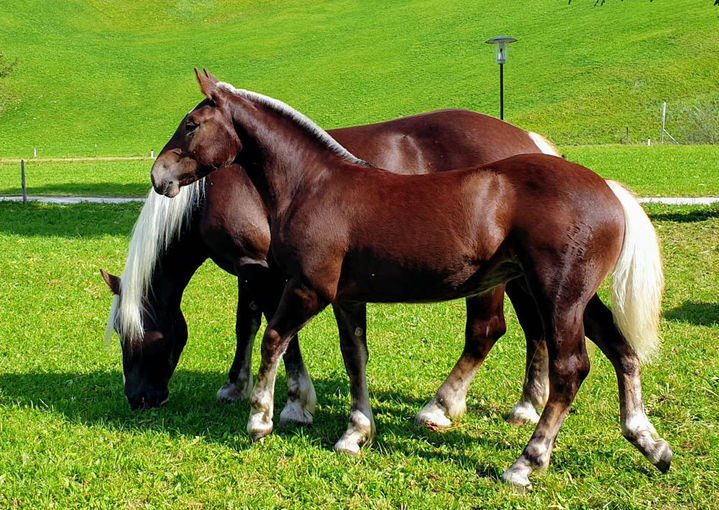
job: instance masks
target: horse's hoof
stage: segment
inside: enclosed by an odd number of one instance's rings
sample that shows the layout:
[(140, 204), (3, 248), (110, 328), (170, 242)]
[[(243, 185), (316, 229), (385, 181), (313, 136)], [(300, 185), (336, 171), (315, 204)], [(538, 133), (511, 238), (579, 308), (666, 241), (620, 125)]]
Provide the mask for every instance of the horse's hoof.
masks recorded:
[(667, 442), (663, 439), (659, 439), (657, 442), (656, 460), (654, 464), (662, 473), (666, 473), (670, 468), (671, 462), (673, 455), (671, 448)]
[(299, 425), (311, 425), (313, 422), (313, 417), (309, 409), (302, 406), (299, 402), (294, 401), (292, 402), (288, 402), (280, 414), (280, 425), (283, 426), (287, 424), (292, 423)]
[(217, 391), (217, 400), (218, 402), (231, 404), (236, 402), (241, 399), (240, 394), (235, 384), (228, 382), (222, 387)]
[(531, 484), (527, 476), (510, 468), (502, 474), (502, 480), (506, 483), (512, 486), (516, 493), (522, 495), (526, 495), (532, 488)]
[(451, 420), (447, 417), (443, 409), (439, 405), (434, 402), (430, 402), (416, 415), (415, 424), (420, 427), (425, 427), (434, 430), (444, 429), (450, 427), (452, 424)]
[(529, 424), (535, 425), (538, 423), (540, 416), (531, 404), (526, 402), (520, 402), (513, 408), (506, 420), (510, 424), (516, 426), (521, 426)]
[(258, 413), (251, 416), (247, 426), (247, 430), (253, 442), (259, 441), (271, 433), (273, 429), (273, 422), (264, 420), (264, 413)]
[(247, 400), (250, 398), (252, 391), (252, 379), (243, 383), (238, 380), (234, 383), (230, 382), (225, 383), (217, 392), (217, 401), (223, 403), (227, 403), (231, 404), (241, 400)]
[(351, 456), (357, 456), (360, 452), (360, 448), (359, 444), (351, 439), (342, 438), (335, 444), (334, 448), (336, 452), (350, 455)]

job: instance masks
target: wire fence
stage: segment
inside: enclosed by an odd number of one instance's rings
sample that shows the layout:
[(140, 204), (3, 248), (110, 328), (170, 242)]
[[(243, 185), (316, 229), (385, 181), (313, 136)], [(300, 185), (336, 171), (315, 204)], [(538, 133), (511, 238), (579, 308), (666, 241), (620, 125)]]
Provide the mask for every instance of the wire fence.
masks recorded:
[[(55, 197), (52, 201), (60, 201), (64, 203), (75, 203), (77, 198), (88, 201), (79, 195), (98, 195), (117, 198), (121, 201), (137, 200), (138, 196), (144, 196), (150, 184), (147, 168), (141, 163), (154, 161), (154, 150), (150, 156), (116, 156), (98, 157), (4, 158), (0, 160), (0, 201), (33, 201), (40, 195), (49, 195)], [(28, 188), (32, 188), (34, 197), (30, 198)]]

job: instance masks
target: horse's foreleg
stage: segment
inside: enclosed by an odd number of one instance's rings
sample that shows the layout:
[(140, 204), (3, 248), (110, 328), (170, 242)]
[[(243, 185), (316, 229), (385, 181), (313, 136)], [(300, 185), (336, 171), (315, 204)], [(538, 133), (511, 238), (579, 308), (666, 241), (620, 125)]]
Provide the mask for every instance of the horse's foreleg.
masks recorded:
[(359, 453), (361, 445), (371, 441), (375, 431), (375, 426), (369, 399), (369, 395), (366, 382), (366, 366), (368, 359), (368, 353), (366, 341), (366, 305), (361, 303), (334, 304), (333, 308), (339, 329), (340, 345), (347, 373), (350, 380), (350, 389), (352, 402), (348, 429), (335, 445), (336, 451), (355, 455)]
[(536, 424), (539, 419), (539, 413), (546, 403), (549, 395), (548, 362), (547, 346), (544, 337), (542, 321), (537, 309), (537, 305), (530, 294), (523, 288), (521, 282), (515, 280), (509, 282), (506, 287), (506, 292), (513, 305), (526, 339), (526, 353), (525, 376), (520, 400), (512, 409), (507, 419), (510, 424), (519, 425), (530, 423)]
[(669, 469), (673, 453), (668, 443), (663, 439), (659, 438), (654, 427), (649, 420), (645, 412), (642, 400), (639, 361), (637, 356), (623, 337), (614, 324), (611, 312), (601, 301), (596, 294), (590, 302), (585, 313), (585, 327), (587, 336), (594, 341), (610, 360), (614, 367), (617, 375), (619, 390), (621, 427), (624, 436), (661, 471), (665, 472)]
[(290, 280), (285, 287), (276, 312), (270, 321), (263, 336), (261, 354), (261, 361), (257, 379), (250, 402), (251, 410), (247, 429), (254, 441), (260, 439), (272, 431), (273, 425), (274, 389), (277, 370), (280, 359), (286, 350), (291, 339), (303, 325), (327, 305), (314, 291), (294, 280)]
[(434, 397), (416, 416), (416, 424), (433, 428), (445, 428), (451, 425), (451, 420), (459, 418), (466, 413), (466, 395), (471, 382), (486, 356), (494, 344), (506, 331), (503, 310), (504, 287), (499, 287), (487, 293), (466, 299), (467, 319), (465, 334), (465, 346), (462, 354), (449, 375)]
[(221, 402), (233, 403), (239, 400), (249, 399), (252, 391), (251, 359), (254, 340), (261, 322), (261, 310), (259, 304), (254, 301), (248, 288), (243, 288), (242, 282), (238, 280), (238, 300), (235, 329), (237, 342), (236, 350), (233, 362), (229, 372), (228, 382), (217, 391), (217, 400)]
[(589, 371), (589, 361), (586, 350), (582, 320), (584, 306), (575, 306), (561, 314), (554, 310), (547, 310), (543, 316), (548, 327), (545, 329), (550, 362), (549, 369), (550, 394), (533, 435), (519, 458), (502, 476), (503, 480), (524, 491), (531, 488), (529, 477), (533, 471), (546, 469), (549, 463), (554, 442), (578, 389)]

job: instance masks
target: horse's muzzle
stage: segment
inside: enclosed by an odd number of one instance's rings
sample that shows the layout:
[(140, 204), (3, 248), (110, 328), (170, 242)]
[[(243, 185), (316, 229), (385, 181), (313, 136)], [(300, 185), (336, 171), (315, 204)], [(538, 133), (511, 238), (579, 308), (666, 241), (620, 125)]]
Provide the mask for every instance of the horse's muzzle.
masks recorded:
[(169, 400), (169, 391), (143, 391), (131, 396), (129, 394), (127, 397), (128, 402), (132, 410), (136, 410), (142, 408), (147, 408), (160, 407), (166, 405)]
[(175, 178), (174, 178), (163, 159), (158, 158), (153, 165), (150, 176), (153, 187), (156, 193), (172, 198), (178, 194), (180, 189), (179, 181)]

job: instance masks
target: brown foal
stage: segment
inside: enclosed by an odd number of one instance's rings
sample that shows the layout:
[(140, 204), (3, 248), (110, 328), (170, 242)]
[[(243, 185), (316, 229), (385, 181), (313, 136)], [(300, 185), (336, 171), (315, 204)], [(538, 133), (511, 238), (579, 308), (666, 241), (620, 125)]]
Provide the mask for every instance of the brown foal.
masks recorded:
[[(172, 197), (184, 186), (218, 169), (237, 163), (246, 168), (266, 207), (271, 224), (271, 257), (288, 279), (277, 310), (266, 329), (262, 344), (262, 361), (252, 397), (248, 430), (255, 440), (271, 433), (275, 377), (280, 359), (292, 336), (330, 302), (340, 325), (340, 342), (351, 384), (352, 404), (349, 428), (336, 447), (353, 452), (372, 435), (374, 428), (365, 380), (367, 352), (363, 334), (342, 327), (344, 317), (361, 323), (365, 316), (357, 317), (357, 302), (419, 302), (485, 295), (499, 286), (513, 281), (519, 302), (518, 315), (533, 314), (540, 317), (549, 360), (549, 397), (535, 431), (520, 457), (502, 476), (508, 482), (527, 489), (531, 472), (548, 466), (555, 438), (589, 366), (584, 337), (586, 331), (615, 365), (619, 382), (622, 428), (626, 437), (662, 472), (669, 468), (672, 452), (665, 440), (658, 438), (643, 409), (639, 379), (639, 356), (647, 357), (658, 347), (658, 320), (663, 282), (659, 250), (653, 227), (633, 196), (616, 183), (608, 183), (588, 169), (549, 155), (520, 155), (478, 167), (427, 175), (400, 175), (375, 168), (352, 155), (306, 117), (277, 100), (235, 88), (198, 71), (197, 76), (206, 99), (191, 112), (155, 162), (151, 175), (156, 192)], [(613, 312), (606, 308), (595, 292), (613, 269)], [(479, 362), (486, 355), (490, 345), (475, 354)]]

